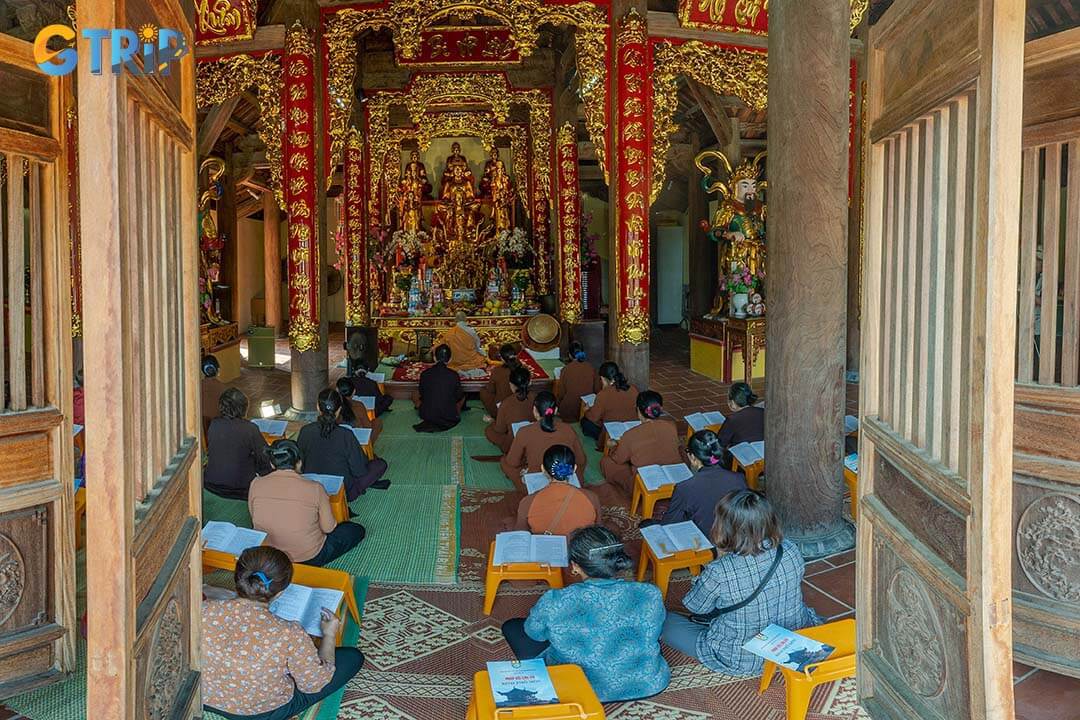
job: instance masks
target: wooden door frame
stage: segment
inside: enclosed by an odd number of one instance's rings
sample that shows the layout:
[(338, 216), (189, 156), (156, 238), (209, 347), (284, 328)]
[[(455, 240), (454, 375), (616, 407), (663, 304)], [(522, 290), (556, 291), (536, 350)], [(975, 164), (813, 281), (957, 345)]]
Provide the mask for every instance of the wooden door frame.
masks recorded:
[[(57, 679), (75, 670), (77, 618), (75, 587), (74, 509), (72, 419), (72, 376), (70, 255), (68, 251), (68, 222), (66, 210), (66, 177), (64, 92), (70, 80), (50, 77), (48, 107), (51, 138), (8, 128), (0, 128), (0, 147), (42, 163), (42, 275), (45, 406), (23, 412), (0, 414), (0, 434), (45, 433), (48, 437), (53, 477), (0, 496), (0, 511), (37, 504), (49, 505), (51, 513), (50, 527), (55, 561), (51, 586), (56, 624), (64, 629), (53, 642), (55, 656), (53, 673), (19, 685), (18, 690), (25, 690)], [(38, 75), (40, 71), (33, 58), (33, 44), (0, 33), (0, 62)]]

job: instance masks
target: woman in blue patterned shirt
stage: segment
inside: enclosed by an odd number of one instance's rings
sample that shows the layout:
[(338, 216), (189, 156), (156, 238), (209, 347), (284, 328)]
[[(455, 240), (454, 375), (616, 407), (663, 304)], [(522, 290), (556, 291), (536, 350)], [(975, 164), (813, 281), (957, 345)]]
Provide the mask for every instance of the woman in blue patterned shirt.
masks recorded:
[(585, 581), (562, 589), (552, 589), (543, 594), (526, 619), (511, 619), (502, 626), (504, 635), (517, 659), (542, 657), (548, 665), (575, 664), (581, 667), (601, 702), (632, 700), (652, 696), (664, 690), (670, 681), (670, 669), (660, 653), (659, 636), (665, 617), (663, 599), (657, 586), (620, 579), (633, 564), (614, 533), (602, 526), (596, 525), (577, 530), (569, 539), (570, 570)]
[(682, 601), (691, 613), (714, 617), (703, 625), (681, 614), (668, 612), (661, 639), (669, 646), (698, 660), (711, 669), (733, 676), (761, 675), (763, 659), (742, 649), (744, 644), (769, 624), (776, 624), (793, 631), (822, 623), (817, 614), (803, 602), (801, 586), (805, 563), (796, 545), (783, 539), (780, 523), (771, 505), (763, 495), (749, 489), (728, 493), (718, 503), (711, 537), (719, 552), (719, 557), (704, 568)]

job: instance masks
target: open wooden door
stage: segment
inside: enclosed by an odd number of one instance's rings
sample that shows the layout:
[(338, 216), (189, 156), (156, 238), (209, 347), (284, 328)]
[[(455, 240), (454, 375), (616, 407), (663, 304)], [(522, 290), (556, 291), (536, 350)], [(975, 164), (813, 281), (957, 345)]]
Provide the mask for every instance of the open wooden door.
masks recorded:
[[(180, 719), (201, 711), (198, 699), (200, 570), (198, 539), (200, 524), (198, 374), (197, 241), (195, 226), (194, 54), (172, 64), (167, 75), (137, 76), (130, 73), (93, 75), (80, 42), (78, 88), (84, 341), (87, 437), (88, 717), (103, 720), (130, 718), (154, 720)], [(170, 28), (181, 31), (192, 48), (191, 29), (180, 0), (98, 0), (78, 3), (78, 28)]]
[(70, 283), (67, 236), (62, 98), (64, 80), (43, 75), (34, 63), (31, 44), (0, 33), (0, 87), (6, 101), (0, 99), (0, 299), (0, 445), (0, 699), (59, 678), (75, 667), (75, 575), (73, 521), (73, 471)]
[(857, 564), (860, 701), (875, 718), (1012, 718), (1010, 569), (1011, 555), (1012, 440), (1024, 19), (1023, 0), (898, 0), (870, 31), (868, 67), (869, 148), (862, 351), (859, 516)]

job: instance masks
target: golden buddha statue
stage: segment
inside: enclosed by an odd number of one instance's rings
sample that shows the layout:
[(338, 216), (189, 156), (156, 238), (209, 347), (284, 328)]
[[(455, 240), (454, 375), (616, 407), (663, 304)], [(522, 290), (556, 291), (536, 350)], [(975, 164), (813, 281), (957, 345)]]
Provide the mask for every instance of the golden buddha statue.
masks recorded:
[(511, 230), (515, 192), (509, 176), (506, 171), (502, 160), (496, 159), (490, 174), (489, 183), (492, 201), (492, 218), (496, 237), (504, 230)]
[[(410, 162), (406, 167), (399, 183), (397, 198), (398, 224), (400, 229), (409, 232), (418, 232), (421, 228), (422, 204), (425, 182), (424, 178), (420, 173), (420, 168), (417, 164)], [(413, 155), (418, 156), (414, 151)]]
[(491, 176), (496, 163), (500, 161), (500, 156), (499, 149), (493, 146), (491, 150), (489, 159), (485, 161), (484, 169), (479, 182), (478, 191), (478, 196), (484, 198), (492, 197)]
[(461, 146), (459, 142), (455, 141), (451, 147), (451, 153), (446, 160), (440, 183), (440, 198), (444, 197), (448, 183), (453, 183), (453, 173), (455, 167), (461, 167), (463, 175), (463, 182), (467, 182), (472, 187), (475, 179), (472, 172), (469, 168), (468, 162), (461, 152)]
[(432, 200), (432, 186), (429, 180), (425, 164), (421, 161), (419, 152), (413, 149), (410, 154), (410, 161), (405, 165), (406, 174), (415, 173), (420, 179), (422, 186), (422, 200)]
[(441, 190), (438, 214), (440, 235), (440, 248), (443, 259), (443, 284), (451, 288), (478, 288), (483, 276), (479, 231), (478, 214), (479, 207), (472, 183), (467, 175), (467, 164), (455, 163), (448, 167), (449, 175), (444, 178)]

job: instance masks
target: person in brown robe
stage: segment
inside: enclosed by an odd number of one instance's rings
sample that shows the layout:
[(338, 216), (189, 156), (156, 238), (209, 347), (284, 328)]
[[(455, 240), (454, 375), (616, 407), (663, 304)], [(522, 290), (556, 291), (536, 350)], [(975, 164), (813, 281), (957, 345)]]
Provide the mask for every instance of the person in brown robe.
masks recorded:
[(686, 462), (676, 424), (664, 416), (661, 396), (652, 390), (639, 393), (636, 402), (636, 411), (641, 424), (627, 431), (613, 447), (608, 455), (601, 458), (601, 471), (606, 481), (620, 487), (629, 495), (633, 492), (634, 476), (638, 468), (650, 465), (663, 465)]
[(729, 406), (730, 412), (717, 434), (719, 442), (724, 451), (724, 465), (730, 468), (731, 458), (728, 448), (743, 442), (764, 441), (765, 409), (756, 406), (758, 399), (748, 384), (738, 381), (729, 388)]
[(570, 481), (575, 474), (576, 464), (573, 450), (565, 445), (554, 445), (545, 452), (542, 462), (543, 471), (550, 482), (546, 487), (522, 499), (519, 504), (514, 530), (527, 530), (535, 534), (568, 535), (578, 529), (600, 522), (601, 508), (598, 497), (590, 490), (575, 487)]
[(600, 367), (598, 372), (602, 386), (593, 405), (589, 408), (581, 422), (582, 430), (585, 435), (598, 440), (598, 447), (604, 423), (614, 421), (624, 422), (637, 419), (637, 409), (636, 404), (638, 389), (629, 383), (615, 362), (605, 362)]
[(487, 385), (479, 391), (479, 397), (486, 411), (485, 422), (491, 422), (498, 415), (498, 404), (515, 392), (510, 383), (510, 372), (520, 364), (514, 346), (509, 344), (505, 344), (500, 347), (499, 354), (503, 364), (492, 367)]
[(370, 419), (367, 408), (358, 400), (353, 399), (354, 385), (350, 379), (343, 377), (336, 382), (336, 388), (343, 400), (337, 423), (357, 428), (371, 428), (371, 444), (374, 445), (383, 428), (383, 421), (377, 417)]
[(521, 475), (525, 472), (540, 472), (544, 454), (551, 446), (559, 444), (566, 445), (572, 449), (575, 457), (576, 473), (580, 482), (583, 478), (587, 460), (585, 453), (577, 434), (571, 425), (564, 423), (557, 418), (557, 405), (553, 394), (548, 391), (540, 391), (534, 402), (534, 417), (536, 421), (520, 430), (514, 438), (509, 449), (500, 462), (503, 472), (515, 485), (518, 490), (524, 492), (525, 488)]
[(436, 364), (424, 371), (420, 377), (418, 390), (412, 396), (421, 421), (412, 427), (418, 432), (439, 432), (451, 429), (459, 423), (461, 411), (465, 398), (459, 374), (447, 366), (452, 357), (450, 347), (442, 343), (434, 349)]
[(495, 422), (485, 428), (485, 437), (500, 449), (503, 454), (509, 452), (513, 439), (512, 427), (514, 423), (534, 420), (534, 403), (537, 393), (530, 393), (529, 388), (531, 377), (530, 371), (522, 365), (514, 368), (510, 374), (510, 383), (514, 392), (502, 400), (497, 412)]
[(570, 346), (570, 362), (563, 367), (556, 386), (556, 399), (559, 405), (559, 415), (565, 422), (576, 422), (580, 419), (581, 396), (600, 392), (601, 387), (599, 376), (592, 364), (587, 361), (583, 345), (575, 340)]

